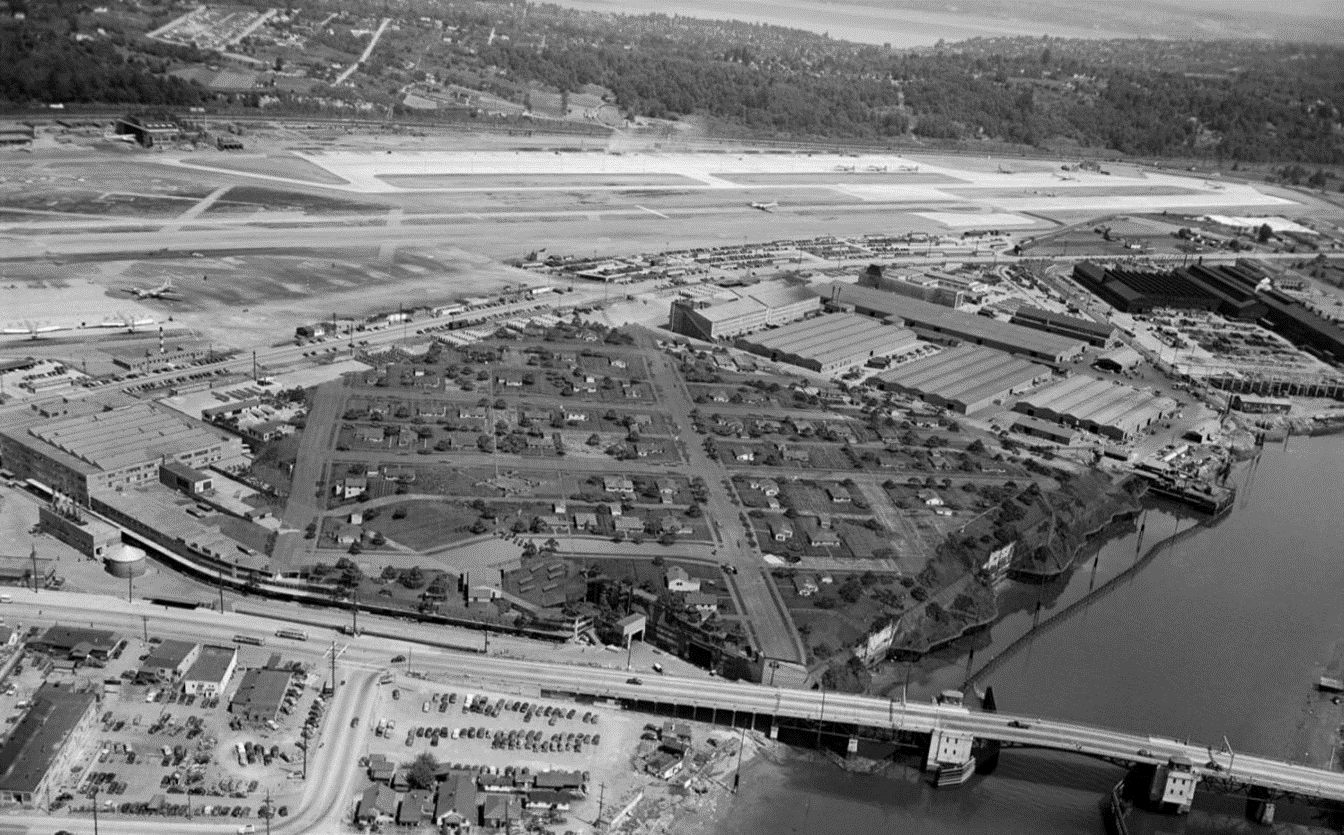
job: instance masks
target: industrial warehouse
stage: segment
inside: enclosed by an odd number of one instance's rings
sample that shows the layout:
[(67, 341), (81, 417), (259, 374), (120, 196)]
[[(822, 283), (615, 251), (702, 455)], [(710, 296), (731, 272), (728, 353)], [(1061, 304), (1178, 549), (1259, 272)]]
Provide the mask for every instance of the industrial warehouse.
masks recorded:
[(931, 403), (964, 414), (975, 413), (1002, 403), (1006, 398), (1030, 389), (1053, 376), (1050, 368), (985, 347), (964, 345), (943, 351), (933, 356), (917, 359), (880, 376), (884, 389), (918, 396)]
[(1228, 318), (1262, 322), (1299, 347), (1325, 357), (1344, 361), (1344, 328), (1310, 310), (1294, 298), (1274, 288), (1268, 275), (1250, 263), (1217, 266), (1195, 265), (1169, 273), (1147, 272), (1106, 268), (1094, 263), (1086, 262), (1075, 265), (1073, 276), (1081, 285), (1121, 311), (1142, 314), (1157, 308), (1189, 309), (1214, 311)]
[(1118, 329), (1111, 325), (1049, 311), (1031, 306), (1022, 306), (1015, 312), (1010, 321), (1014, 324), (1085, 341), (1095, 347), (1106, 349), (1119, 344)]
[(32, 479), (47, 489), (69, 496), (80, 505), (87, 505), (91, 493), (158, 482), (161, 462), (172, 459), (196, 468), (243, 458), (242, 439), (211, 429), (204, 424), (148, 404), (139, 404), (117, 409), (44, 422), (36, 416), (0, 429), (0, 454), (9, 469), (25, 479)]
[(1126, 385), (1084, 376), (1075, 376), (1028, 395), (1016, 403), (1015, 410), (1026, 415), (1077, 427), (1116, 440), (1132, 439), (1153, 424), (1175, 413), (1178, 404), (1170, 398), (1153, 396)]
[(824, 374), (834, 374), (866, 363), (870, 360), (894, 357), (918, 350), (921, 344), (913, 331), (849, 312), (816, 317), (738, 339), (738, 347), (766, 357)]
[(778, 281), (756, 285), (736, 299), (721, 301), (678, 299), (672, 302), (670, 314), (670, 328), (680, 334), (708, 341), (731, 338), (768, 327), (781, 325), (801, 319), (820, 310), (822, 301), (806, 288), (788, 285)]
[(835, 282), (822, 288), (830, 307), (880, 317), (897, 319), (921, 337), (940, 342), (964, 342), (996, 349), (1053, 365), (1060, 365), (1081, 354), (1087, 348), (1083, 340), (1035, 330), (977, 315), (964, 313), (936, 304), (853, 284)]

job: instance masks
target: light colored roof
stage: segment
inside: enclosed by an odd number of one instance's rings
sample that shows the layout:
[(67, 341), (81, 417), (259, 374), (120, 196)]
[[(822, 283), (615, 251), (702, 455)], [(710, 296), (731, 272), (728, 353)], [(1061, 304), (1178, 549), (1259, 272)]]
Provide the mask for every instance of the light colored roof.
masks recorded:
[(994, 349), (969, 345), (962, 345), (928, 357), (919, 358), (879, 376), (884, 384), (925, 397), (934, 397), (950, 402), (973, 404), (1051, 373), (1048, 368)]
[(893, 326), (873, 318), (854, 314), (832, 314), (796, 322), (754, 335), (744, 341), (768, 351), (777, 351), (815, 361), (825, 365), (848, 359), (859, 361), (875, 354), (887, 355), (903, 348), (913, 348), (917, 342), (917, 336), (907, 329)]
[(237, 655), (237, 647), (210, 645), (206, 645), (202, 647), (200, 655), (184, 676), (184, 680), (195, 681), (222, 683)]
[(218, 445), (222, 442), (220, 436), (185, 418), (142, 404), (89, 415), (50, 421), (30, 428), (29, 432), (37, 438), (103, 470), (110, 470), (165, 457), (172, 457)]

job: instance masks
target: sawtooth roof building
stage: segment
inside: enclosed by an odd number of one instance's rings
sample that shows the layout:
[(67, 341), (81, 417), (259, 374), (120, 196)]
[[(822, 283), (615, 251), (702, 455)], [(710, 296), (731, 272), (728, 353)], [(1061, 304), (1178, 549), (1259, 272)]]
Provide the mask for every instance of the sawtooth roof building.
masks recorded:
[(1007, 398), (1031, 389), (1052, 377), (1050, 368), (993, 349), (971, 345), (962, 345), (941, 352), (935, 355), (914, 360), (879, 376), (884, 389), (917, 396), (933, 404), (964, 414), (979, 412), (1003, 403)]
[(1217, 311), (1220, 300), (1209, 292), (1207, 288), (1180, 274), (1109, 268), (1087, 261), (1075, 265), (1073, 277), (1078, 283), (1117, 309), (1129, 313), (1145, 313), (1157, 308), (1185, 309)]
[(682, 299), (674, 300), (671, 307), (670, 328), (677, 333), (706, 341), (728, 339), (767, 327), (790, 323), (821, 310), (821, 300), (806, 287), (770, 282), (751, 287), (738, 298), (725, 301), (690, 300)]
[(1177, 411), (1177, 403), (1169, 398), (1155, 396), (1126, 385), (1084, 376), (1074, 376), (1024, 397), (1015, 406), (1015, 410), (1023, 414), (1087, 430), (1115, 440), (1129, 440), (1154, 424)]
[(870, 359), (897, 356), (917, 349), (920, 344), (916, 335), (910, 330), (857, 314), (840, 313), (815, 317), (737, 339), (737, 346), (770, 359), (829, 375), (866, 363)]
[(823, 289), (829, 304), (842, 309), (849, 308), (866, 315), (897, 320), (922, 337), (941, 342), (962, 342), (984, 346), (1049, 364), (1060, 365), (1082, 353), (1087, 347), (1082, 339), (1057, 335), (1012, 324), (875, 289), (835, 281)]
[(9, 469), (25, 479), (31, 479), (86, 506), (91, 493), (158, 482), (160, 463), (170, 459), (200, 469), (213, 463), (242, 457), (242, 439), (213, 429), (204, 424), (148, 404), (138, 404), (108, 411), (44, 421), (36, 416), (0, 429), (0, 454)]

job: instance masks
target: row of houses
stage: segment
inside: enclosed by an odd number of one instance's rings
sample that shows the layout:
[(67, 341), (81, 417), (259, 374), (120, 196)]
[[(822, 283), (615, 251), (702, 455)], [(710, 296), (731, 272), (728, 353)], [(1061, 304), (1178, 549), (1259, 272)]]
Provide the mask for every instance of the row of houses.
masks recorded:
[(374, 783), (362, 794), (355, 813), (355, 823), (369, 826), (387, 824), (414, 827), (430, 824), (447, 834), (464, 835), (477, 827), (500, 828), (522, 820), (524, 815), (568, 811), (572, 803), (586, 792), (585, 776), (582, 772), (566, 771), (519, 772), (503, 775), (466, 772), (441, 766), (436, 774), (437, 788), (399, 791), (395, 765), (380, 754), (369, 760), (369, 774)]

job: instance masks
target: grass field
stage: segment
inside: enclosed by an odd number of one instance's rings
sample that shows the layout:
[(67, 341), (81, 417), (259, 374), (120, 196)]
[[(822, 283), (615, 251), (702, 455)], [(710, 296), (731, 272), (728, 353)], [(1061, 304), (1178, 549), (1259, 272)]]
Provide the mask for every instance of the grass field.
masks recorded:
[[(403, 504), (391, 505), (380, 509), (378, 516), (365, 526), (370, 529), (380, 532), (390, 541), (421, 551), (463, 539), (472, 535), (467, 529), (479, 517), (474, 510), (455, 503), (426, 501), (411, 501)], [(405, 510), (405, 518), (398, 519), (394, 516), (400, 510)]]

